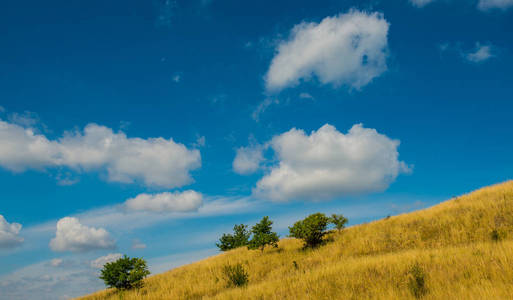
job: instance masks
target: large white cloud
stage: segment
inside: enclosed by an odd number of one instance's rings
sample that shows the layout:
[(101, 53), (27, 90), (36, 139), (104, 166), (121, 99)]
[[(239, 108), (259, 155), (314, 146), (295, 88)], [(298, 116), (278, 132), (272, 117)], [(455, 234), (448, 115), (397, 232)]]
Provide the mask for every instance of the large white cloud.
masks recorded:
[(347, 195), (373, 192), (385, 190), (396, 178), (401, 173), (409, 171), (407, 165), (398, 159), (398, 151), (399, 141), (391, 139), (373, 129), (364, 128), (361, 124), (354, 125), (347, 134), (340, 133), (334, 126), (327, 124), (308, 135), (302, 130), (293, 129), (273, 138), (269, 144), (275, 152), (279, 163), (271, 169), (269, 173), (260, 180), (254, 190), (255, 195), (277, 201), (283, 201), (295, 199), (316, 200), (328, 199)]
[(135, 211), (173, 212), (186, 212), (197, 211), (199, 207), (203, 204), (203, 198), (202, 194), (192, 190), (188, 190), (183, 192), (167, 192), (156, 194), (145, 194), (147, 193), (140, 194), (134, 198), (129, 199), (125, 202), (125, 206), (130, 210)]
[(115, 243), (106, 230), (102, 228), (95, 228), (82, 225), (77, 218), (71, 217), (64, 217), (57, 222), (56, 236), (50, 242), (50, 246), (53, 251), (60, 251), (83, 252), (98, 249), (111, 249), (115, 248)]
[(388, 42), (387, 38), (389, 25), (381, 13), (369, 13), (353, 10), (347, 13), (325, 18), (320, 23), (310, 22), (303, 22), (297, 25), (292, 29), (289, 39), (280, 43), (265, 78), (267, 91), (278, 91), (284, 88), (296, 85), (302, 80), (308, 80), (315, 75), (322, 84), (345, 85), (358, 89), (368, 84), (374, 78), (386, 71), (386, 65)]
[(105, 256), (102, 256), (90, 262), (90, 266), (93, 268), (102, 269), (105, 264), (116, 261), (117, 260), (122, 257), (122, 254), (120, 253), (111, 253)]
[(139, 138), (129, 138), (122, 132), (114, 132), (110, 128), (94, 124), (87, 125), (82, 132), (78, 131), (68, 132), (62, 137), (57, 140), (49, 140), (44, 134), (39, 134), (33, 129), (0, 120), (0, 166), (16, 172), (20, 172), (29, 169), (42, 169), (54, 167), (66, 167), (78, 170), (91, 170), (106, 169), (108, 181), (128, 183), (139, 181), (146, 185), (169, 188), (182, 186), (193, 181), (189, 172), (201, 166), (201, 157), (198, 149), (189, 149), (182, 144), (176, 143), (172, 139), (156, 138), (143, 139)]
[(236, 150), (236, 156), (232, 164), (233, 169), (236, 173), (245, 175), (250, 174), (254, 172), (260, 168), (260, 164), (264, 159), (262, 151), (263, 151), (263, 147), (259, 145), (252, 145), (254, 146), (241, 147)]
[(513, 6), (513, 0), (479, 0), (478, 5), (479, 10), (487, 11), (492, 9), (496, 9), (505, 10)]
[(8, 223), (6, 219), (0, 214), (0, 248), (9, 248), (14, 247), (22, 243), (24, 239), (18, 235), (23, 225), (16, 223)]

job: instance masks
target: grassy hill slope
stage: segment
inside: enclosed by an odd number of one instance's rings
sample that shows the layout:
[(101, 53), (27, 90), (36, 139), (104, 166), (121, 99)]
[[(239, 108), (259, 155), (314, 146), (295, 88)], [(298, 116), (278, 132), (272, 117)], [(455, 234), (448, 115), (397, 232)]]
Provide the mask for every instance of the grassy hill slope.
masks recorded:
[[(293, 239), (281, 239), (279, 249), (267, 249), (262, 253), (257, 250), (237, 249), (145, 279), (144, 289), (123, 292), (122, 299), (415, 299), (415, 286), (412, 282), (414, 266), (424, 275), (425, 287), (422, 299), (513, 299), (513, 180), (504, 183), (484, 188), (469, 194), (452, 199), (430, 208), (348, 228), (343, 231), (332, 234), (333, 241), (315, 250), (303, 250), (301, 242)], [(241, 262), (249, 274), (249, 284), (242, 288), (228, 287), (223, 272), (223, 266)], [(82, 299), (120, 299), (119, 293), (113, 290), (104, 290)]]

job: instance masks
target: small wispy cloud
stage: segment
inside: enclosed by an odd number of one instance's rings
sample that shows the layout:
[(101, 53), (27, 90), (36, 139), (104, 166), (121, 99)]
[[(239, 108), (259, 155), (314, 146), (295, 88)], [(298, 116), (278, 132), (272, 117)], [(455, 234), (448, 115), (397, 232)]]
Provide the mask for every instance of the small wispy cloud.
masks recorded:
[(260, 119), (261, 114), (267, 110), (272, 104), (278, 104), (279, 102), (279, 100), (277, 99), (267, 98), (260, 102), (252, 113), (252, 119), (258, 122)]
[(303, 92), (299, 94), (299, 98), (304, 99), (312, 99), (313, 101), (314, 97), (311, 94), (304, 92)]
[(182, 79), (182, 77), (180, 73), (177, 73), (173, 75), (172, 79), (175, 83), (179, 83)]
[(174, 14), (177, 4), (175, 0), (160, 0), (158, 6), (158, 15), (156, 21), (156, 26), (159, 27), (171, 27)]
[(409, 0), (409, 1), (413, 6), (418, 7), (420, 8), (425, 6), (435, 1), (436, 0)]
[(480, 43), (476, 43), (474, 50), (467, 52), (462, 53), (463, 57), (468, 61), (474, 63), (480, 63), (489, 60), (489, 59), (494, 57), (493, 50), (491, 45), (481, 45)]
[(132, 242), (131, 248), (135, 250), (141, 249), (145, 249), (147, 246), (147, 245), (143, 243), (138, 239), (134, 239)]
[(513, 0), (479, 0), (478, 5), (478, 9), (482, 11), (487, 11), (496, 9), (501, 10), (506, 10), (512, 7), (513, 7)]

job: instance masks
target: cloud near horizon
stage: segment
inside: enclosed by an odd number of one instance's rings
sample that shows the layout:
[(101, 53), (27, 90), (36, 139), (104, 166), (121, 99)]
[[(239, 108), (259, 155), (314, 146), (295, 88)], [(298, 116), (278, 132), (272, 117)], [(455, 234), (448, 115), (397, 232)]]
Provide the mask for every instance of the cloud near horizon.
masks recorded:
[(104, 256), (102, 256), (90, 262), (90, 266), (93, 268), (100, 269), (102, 269), (105, 264), (116, 261), (117, 260), (123, 256), (121, 253), (111, 253)]
[(56, 235), (50, 242), (50, 247), (53, 251), (60, 252), (68, 251), (73, 252), (84, 252), (99, 249), (111, 249), (115, 248), (115, 243), (106, 230), (102, 228), (98, 228), (88, 227), (80, 223), (78, 218), (72, 217), (64, 217), (57, 222), (56, 229)]
[(165, 212), (190, 212), (197, 211), (203, 204), (203, 196), (202, 194), (192, 190), (188, 190), (181, 192), (167, 192), (156, 194), (145, 194), (147, 193), (140, 194), (134, 198), (129, 199), (125, 202), (125, 206), (128, 210), (135, 211)]
[(185, 145), (175, 142), (171, 139), (157, 138), (129, 138), (121, 131), (115, 132), (110, 128), (92, 123), (87, 125), (82, 132), (78, 131), (67, 132), (60, 138), (56, 140), (51, 140), (31, 127), (26, 127), (13, 123), (0, 120), (0, 143), (2, 147), (0, 151), (0, 166), (14, 172), (22, 172), (28, 169), (43, 170), (49, 168), (65, 167), (78, 171), (107, 170), (107, 180), (113, 182), (130, 183), (139, 182), (147, 186), (166, 188), (180, 187), (193, 181), (189, 171), (199, 168), (201, 164), (201, 157), (198, 149), (188, 149)]
[(268, 145), (274, 150), (278, 163), (262, 178), (258, 182), (252, 193), (258, 197), (275, 201), (302, 200), (325, 200), (355, 194), (360, 194), (383, 191), (402, 173), (407, 173), (412, 170), (404, 162), (399, 160), (398, 146), (401, 142), (389, 138), (373, 129), (365, 128), (360, 124), (354, 125), (347, 134), (340, 133), (334, 126), (327, 124), (308, 135), (302, 130), (294, 128), (273, 138)]
[(388, 34), (389, 24), (380, 12), (369, 13), (356, 10), (351, 10), (347, 13), (325, 18), (319, 23), (311, 22), (303, 22), (293, 27), (290, 33), (289, 39), (280, 42), (265, 78), (266, 90), (272, 92), (278, 92), (283, 89), (298, 85), (301, 80), (308, 81), (314, 76), (323, 84), (331, 84), (335, 86), (343, 85), (358, 89), (366, 85), (387, 70), (387, 62)]

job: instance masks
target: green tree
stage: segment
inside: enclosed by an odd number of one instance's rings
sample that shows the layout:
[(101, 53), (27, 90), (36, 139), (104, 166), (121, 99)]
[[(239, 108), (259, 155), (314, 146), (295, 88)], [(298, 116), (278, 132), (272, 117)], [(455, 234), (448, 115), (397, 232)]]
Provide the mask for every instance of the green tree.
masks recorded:
[(261, 221), (252, 227), (251, 231), (253, 236), (249, 243), (248, 248), (251, 249), (259, 249), (262, 251), (264, 250), (265, 246), (269, 245), (274, 247), (278, 247), (279, 237), (276, 232), (272, 232), (272, 226), (273, 222), (269, 218), (267, 215)]
[(326, 233), (327, 227), (330, 222), (330, 218), (322, 213), (316, 213), (307, 217), (303, 220), (298, 221), (291, 227), (289, 227), (289, 236), (303, 240), (305, 244), (305, 247), (315, 247), (321, 244)]
[(99, 278), (103, 280), (107, 286), (123, 290), (142, 287), (144, 278), (150, 274), (147, 268), (146, 261), (141, 258), (130, 258), (125, 255), (116, 261), (105, 264), (102, 270)]
[(251, 233), (247, 230), (248, 225), (241, 224), (239, 225), (234, 225), (233, 231), (234, 231), (233, 235), (231, 234), (223, 234), (219, 241), (216, 245), (221, 251), (226, 251), (240, 247), (248, 245), (250, 236)]
[(334, 224), (336, 229), (339, 230), (341, 230), (345, 228), (345, 225), (348, 221), (347, 217), (346, 219), (342, 214), (332, 214), (331, 218), (330, 219), (330, 223)]

